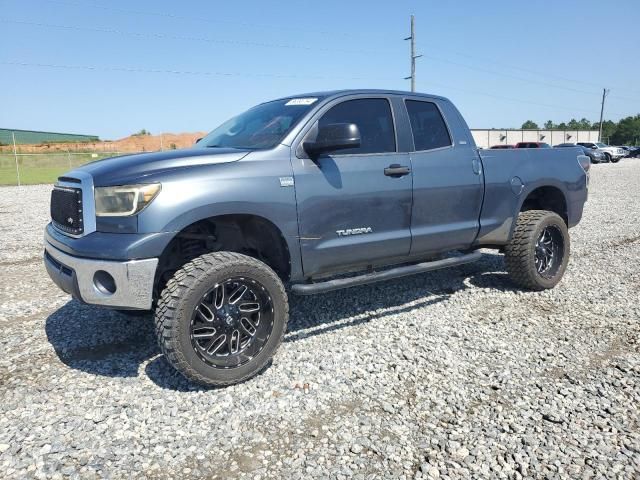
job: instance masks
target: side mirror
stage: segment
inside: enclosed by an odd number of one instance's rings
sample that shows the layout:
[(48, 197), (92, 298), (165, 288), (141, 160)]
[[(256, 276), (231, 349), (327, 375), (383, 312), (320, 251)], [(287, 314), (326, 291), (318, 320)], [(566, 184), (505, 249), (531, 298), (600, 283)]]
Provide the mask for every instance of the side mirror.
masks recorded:
[(592, 146), (591, 148), (595, 150), (599, 149), (598, 148), (597, 146)]
[(312, 157), (325, 152), (344, 149), (355, 148), (359, 147), (361, 144), (360, 132), (356, 124), (350, 123), (337, 123), (323, 126), (319, 128), (315, 141), (305, 141), (303, 145), (304, 150)]

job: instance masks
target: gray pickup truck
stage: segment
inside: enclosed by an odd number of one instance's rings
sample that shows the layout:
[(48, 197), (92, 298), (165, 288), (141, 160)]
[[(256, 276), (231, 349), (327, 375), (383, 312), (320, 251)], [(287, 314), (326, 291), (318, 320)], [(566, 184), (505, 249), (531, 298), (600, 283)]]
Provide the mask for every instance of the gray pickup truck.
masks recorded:
[(305, 295), (399, 277), (478, 260), (480, 248), (497, 249), (505, 253), (506, 268), (515, 284), (527, 289), (540, 290), (554, 287), (562, 277), (569, 259), (569, 229), (580, 221), (587, 196), (589, 160), (579, 149), (538, 149), (478, 150), (463, 117), (449, 100), (436, 96), (396, 91), (350, 90), (298, 95), (260, 104), (221, 125), (189, 149), (126, 156), (92, 162), (59, 178), (51, 193), (51, 223), (46, 227), (44, 261), (54, 283), (81, 302), (124, 310), (154, 311), (158, 342), (168, 361), (191, 381), (211, 386), (232, 384), (249, 378), (265, 367), (282, 341), (288, 319), (288, 292)]

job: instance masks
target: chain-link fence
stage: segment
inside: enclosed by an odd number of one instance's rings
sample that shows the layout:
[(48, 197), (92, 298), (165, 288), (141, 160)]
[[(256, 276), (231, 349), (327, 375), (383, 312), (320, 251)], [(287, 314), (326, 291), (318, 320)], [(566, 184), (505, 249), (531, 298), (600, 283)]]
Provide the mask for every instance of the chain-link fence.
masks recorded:
[(54, 183), (59, 176), (79, 166), (89, 162), (124, 154), (132, 154), (132, 152), (78, 152), (66, 151), (68, 152), (44, 153), (14, 153), (0, 152), (0, 185), (22, 185)]

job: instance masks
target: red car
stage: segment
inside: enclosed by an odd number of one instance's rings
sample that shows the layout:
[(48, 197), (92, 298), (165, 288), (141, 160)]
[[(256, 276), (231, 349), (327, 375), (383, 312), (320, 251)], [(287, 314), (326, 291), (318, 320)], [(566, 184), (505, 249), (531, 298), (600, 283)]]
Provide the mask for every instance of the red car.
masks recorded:
[(520, 142), (515, 145), (515, 148), (551, 148), (549, 144), (542, 142)]

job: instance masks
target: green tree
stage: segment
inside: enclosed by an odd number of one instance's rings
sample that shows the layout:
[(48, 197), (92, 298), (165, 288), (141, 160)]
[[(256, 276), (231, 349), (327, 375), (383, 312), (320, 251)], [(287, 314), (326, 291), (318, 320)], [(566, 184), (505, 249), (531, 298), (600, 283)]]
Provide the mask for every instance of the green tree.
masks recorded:
[[(627, 117), (617, 122), (607, 120), (603, 121), (601, 141), (610, 143), (614, 145), (635, 145), (640, 143), (640, 113), (633, 116)], [(600, 130), (600, 124), (598, 121), (592, 122), (586, 118), (578, 120), (572, 118), (569, 122), (556, 124), (551, 119), (544, 123), (544, 129), (573, 130)], [(530, 121), (526, 121), (522, 128), (536, 128), (535, 123)]]
[(578, 130), (579, 128), (579, 123), (576, 119), (572, 118), (568, 123), (567, 125), (568, 129), (574, 130)]
[(587, 119), (583, 117), (578, 123), (578, 128), (581, 130), (587, 130), (591, 129), (591, 122)]
[[(600, 141), (613, 143), (614, 141), (613, 139), (617, 129), (617, 124), (611, 120), (607, 120), (603, 122), (602, 134), (600, 140)], [(597, 128), (595, 129), (599, 129), (599, 122)]]
[(539, 128), (537, 124), (531, 120), (528, 120), (523, 123), (521, 128), (524, 129), (537, 129)]
[(617, 125), (616, 128), (611, 135), (610, 142), (615, 145), (621, 145), (634, 144), (640, 136), (640, 115), (635, 115), (620, 120)]

